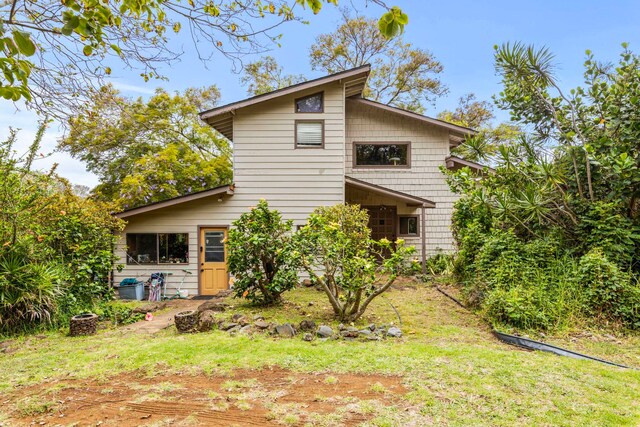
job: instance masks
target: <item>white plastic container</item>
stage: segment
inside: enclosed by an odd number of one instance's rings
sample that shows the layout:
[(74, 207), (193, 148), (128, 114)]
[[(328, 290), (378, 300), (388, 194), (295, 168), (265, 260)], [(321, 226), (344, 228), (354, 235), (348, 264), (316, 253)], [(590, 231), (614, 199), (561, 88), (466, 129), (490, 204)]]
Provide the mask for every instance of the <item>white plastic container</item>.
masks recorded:
[(182, 289), (178, 291), (180, 299), (181, 298), (188, 298), (189, 294), (188, 290), (182, 290)]

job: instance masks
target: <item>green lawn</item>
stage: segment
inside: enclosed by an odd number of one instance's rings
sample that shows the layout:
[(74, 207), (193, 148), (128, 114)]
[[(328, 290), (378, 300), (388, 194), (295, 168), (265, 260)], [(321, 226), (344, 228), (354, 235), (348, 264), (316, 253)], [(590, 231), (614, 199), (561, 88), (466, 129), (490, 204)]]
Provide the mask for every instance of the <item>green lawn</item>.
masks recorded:
[[(151, 376), (175, 373), (205, 375), (231, 372), (238, 369), (278, 366), (295, 372), (372, 373), (399, 375), (408, 391), (399, 402), (375, 409), (363, 424), (380, 426), (407, 425), (640, 425), (640, 371), (626, 370), (592, 362), (560, 357), (544, 353), (522, 351), (498, 342), (480, 319), (455, 305), (428, 285), (409, 284), (399, 289), (394, 289), (374, 303), (368, 315), (358, 323), (401, 324), (392, 306), (400, 313), (404, 338), (379, 342), (304, 341), (298, 336), (292, 339), (277, 339), (262, 335), (233, 336), (221, 331), (179, 336), (173, 328), (152, 336), (125, 334), (120, 330), (108, 330), (87, 338), (72, 338), (55, 333), (44, 336), (21, 338), (11, 346), (18, 350), (8, 355), (0, 354), (0, 400), (14, 401), (11, 397), (36, 384), (44, 383), (43, 390), (54, 381), (88, 378), (104, 382), (117, 373), (140, 370)], [(260, 310), (244, 306), (231, 299), (232, 308), (222, 315), (229, 317), (234, 313), (261, 314), (269, 321), (296, 323), (306, 318), (338, 328), (331, 320), (329, 306), (320, 292), (312, 289), (299, 289), (287, 294), (285, 306)], [(556, 343), (575, 346), (578, 350), (590, 350), (593, 355), (640, 366), (639, 337), (618, 337), (602, 339), (594, 335), (578, 339), (558, 336)], [(14, 416), (18, 405), (13, 403), (0, 409), (0, 423)]]

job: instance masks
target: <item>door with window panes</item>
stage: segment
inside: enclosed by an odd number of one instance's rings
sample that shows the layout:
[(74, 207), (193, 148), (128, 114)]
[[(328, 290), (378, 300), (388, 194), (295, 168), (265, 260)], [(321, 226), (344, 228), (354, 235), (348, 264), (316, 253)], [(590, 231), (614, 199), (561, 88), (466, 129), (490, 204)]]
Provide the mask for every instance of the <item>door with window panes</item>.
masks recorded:
[(225, 244), (227, 233), (227, 229), (217, 228), (200, 228), (200, 235), (199, 261), (200, 273), (200, 295), (214, 295), (220, 291), (228, 289), (228, 279)]

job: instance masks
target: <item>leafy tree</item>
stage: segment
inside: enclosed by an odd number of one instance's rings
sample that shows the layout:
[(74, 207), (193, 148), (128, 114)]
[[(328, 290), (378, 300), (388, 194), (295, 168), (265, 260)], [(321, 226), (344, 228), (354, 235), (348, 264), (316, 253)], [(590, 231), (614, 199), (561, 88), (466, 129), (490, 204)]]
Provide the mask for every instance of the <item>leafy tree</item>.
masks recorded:
[(75, 195), (67, 181), (56, 176), (54, 170), (44, 173), (33, 171), (33, 164), (37, 159), (40, 142), (46, 127), (42, 124), (36, 138), (25, 155), (17, 155), (14, 150), (17, 134), (12, 129), (8, 139), (0, 144), (0, 332), (14, 332), (49, 323), (60, 324), (70, 316), (92, 308), (96, 302), (110, 296), (107, 278), (116, 261), (112, 249), (116, 239), (115, 234), (122, 229), (123, 222), (110, 215), (113, 206)]
[(381, 34), (376, 21), (361, 17), (351, 18), (345, 11), (342, 23), (335, 32), (319, 35), (310, 50), (310, 61), (313, 69), (333, 73), (371, 63), (372, 71), (364, 95), (368, 98), (387, 104), (418, 112), (424, 111), (424, 102), (431, 102), (436, 98), (444, 94), (447, 90), (437, 77), (444, 68), (428, 51), (414, 47), (409, 43), (404, 42), (400, 35), (390, 39)]
[(92, 104), (85, 106), (79, 114), (69, 120), (70, 131), (60, 142), (59, 148), (86, 163), (88, 170), (99, 176), (101, 182), (94, 191), (99, 200), (112, 200), (124, 209), (214, 187), (231, 182), (230, 148), (227, 141), (199, 119), (198, 112), (211, 107), (219, 100), (218, 88), (188, 89), (182, 94), (171, 95), (160, 89), (146, 102), (140, 98), (133, 100), (122, 97), (109, 85), (92, 95)]
[(600, 64), (589, 51), (585, 63), (585, 85), (567, 91), (555, 80), (553, 55), (547, 50), (519, 44), (496, 47), (496, 66), (505, 87), (497, 99), (499, 105), (509, 109), (513, 121), (528, 131), (507, 144), (499, 145), (494, 155), (495, 172), (478, 180), (466, 169), (448, 175), (452, 189), (462, 195), (454, 207), (453, 228), (459, 250), (455, 264), (457, 274), (472, 297), (492, 319), (523, 327), (550, 328), (561, 318), (579, 318), (603, 325), (616, 322), (628, 328), (637, 328), (640, 323), (640, 153), (640, 58), (625, 45), (616, 66)]
[[(206, 61), (219, 53), (235, 60), (248, 53), (261, 52), (278, 44), (277, 28), (288, 22), (301, 20), (295, 6), (307, 7), (317, 14), (325, 3), (337, 4), (337, 0), (253, 0), (248, 2), (237, 0), (225, 0), (214, 2), (203, 0), (190, 0), (185, 3), (175, 0), (162, 1), (148, 0), (119, 0), (111, 2), (66, 0), (62, 3), (54, 0), (11, 0), (0, 3), (0, 96), (8, 100), (26, 99), (30, 106), (57, 118), (64, 118), (81, 106), (85, 94), (100, 87), (117, 66), (139, 70), (144, 81), (161, 77), (158, 65), (176, 60), (182, 53), (170, 47), (176, 35), (186, 30), (193, 41), (200, 59)], [(366, 0), (386, 9), (380, 21), (380, 31), (389, 37), (401, 32), (408, 19), (398, 7), (389, 8), (380, 0)]]
[(229, 232), (227, 246), (229, 254), (228, 259), (229, 272), (235, 276), (234, 287), (235, 296), (245, 298), (257, 304), (270, 305), (280, 301), (282, 293), (295, 287), (298, 279), (297, 272), (297, 260), (293, 252), (291, 233), (292, 229), (292, 221), (283, 221), (280, 213), (276, 210), (270, 210), (268, 204), (265, 200), (260, 200), (257, 206), (245, 213), (233, 223), (233, 227)]
[(272, 56), (266, 56), (257, 61), (247, 64), (244, 68), (244, 75), (241, 79), (242, 84), (247, 86), (247, 95), (258, 95), (306, 81), (304, 75), (297, 75), (283, 74), (283, 69)]
[[(298, 251), (295, 255), (299, 257), (302, 267), (309, 275), (314, 283), (322, 287), (326, 294), (337, 318), (343, 321), (355, 321), (363, 315), (371, 302), (390, 288), (402, 271), (406, 271), (408, 259), (416, 251), (413, 246), (405, 246), (403, 240), (397, 240), (395, 244), (385, 239), (375, 241), (371, 239), (367, 212), (356, 205), (337, 205), (330, 207), (319, 207), (309, 218), (307, 225), (299, 230), (296, 236)], [(388, 253), (382, 261), (378, 261), (384, 252)]]
[(477, 135), (468, 137), (464, 142), (453, 150), (453, 154), (460, 156), (468, 160), (480, 162), (491, 162), (498, 146), (511, 143), (520, 133), (518, 127), (509, 123), (502, 123), (495, 127), (491, 124), (495, 117), (492, 104), (487, 101), (478, 101), (473, 93), (460, 97), (458, 107), (453, 111), (444, 111), (438, 114), (439, 119), (462, 126), (468, 127), (478, 131)]

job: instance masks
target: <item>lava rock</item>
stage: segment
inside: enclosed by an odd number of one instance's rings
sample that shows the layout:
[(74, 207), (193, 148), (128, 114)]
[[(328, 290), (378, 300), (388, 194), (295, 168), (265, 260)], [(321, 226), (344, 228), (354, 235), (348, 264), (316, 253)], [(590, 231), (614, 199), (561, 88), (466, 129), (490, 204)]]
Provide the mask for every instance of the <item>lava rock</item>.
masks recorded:
[(359, 336), (359, 332), (356, 328), (352, 327), (348, 327), (343, 330), (340, 331), (340, 333), (343, 337), (348, 338), (354, 338)]
[(225, 322), (220, 325), (220, 330), (227, 331), (238, 326), (240, 326), (236, 323), (230, 322)]
[(308, 342), (312, 341), (314, 337), (313, 336), (311, 333), (308, 332), (303, 335), (303, 340)]
[(263, 321), (266, 319), (261, 315), (254, 315), (253, 317), (253, 321)]
[(208, 310), (201, 312), (198, 321), (198, 331), (203, 332), (209, 331), (217, 324), (217, 320), (213, 311), (211, 310)]
[(284, 337), (289, 338), (293, 337), (296, 333), (295, 330), (291, 324), (287, 323), (284, 324), (275, 326), (275, 331), (277, 335)]
[(316, 328), (316, 323), (312, 320), (302, 320), (299, 325), (299, 329), (302, 331), (309, 332), (314, 331)]
[(402, 331), (398, 328), (394, 326), (392, 327), (390, 327), (386, 333), (386, 335), (391, 337), (398, 338), (402, 337)]
[(368, 329), (373, 332), (374, 330), (375, 332), (376, 326), (374, 323), (372, 323), (368, 325), (367, 328)]
[(302, 282), (302, 286), (307, 287), (311, 287), (313, 286), (313, 282), (309, 279), (304, 279)]
[(238, 313), (234, 314), (233, 314), (231, 318), (232, 322), (236, 323), (240, 323), (240, 320), (246, 317), (242, 314)]
[(318, 337), (325, 338), (329, 338), (333, 336), (334, 335), (334, 331), (329, 326), (325, 325), (321, 325), (318, 329), (316, 333)]
[(270, 324), (263, 320), (259, 320), (255, 322), (254, 321), (254, 326), (259, 329), (263, 330), (268, 328)]
[(202, 312), (207, 311), (222, 312), (226, 310), (227, 304), (223, 302), (217, 301), (207, 301), (198, 306), (197, 311)]
[(372, 334), (372, 332), (369, 328), (361, 330), (358, 331), (359, 335), (361, 335), (368, 336)]
[(243, 334), (251, 334), (253, 331), (253, 329), (251, 325), (244, 325), (246, 326), (242, 326), (239, 330), (238, 333)]

